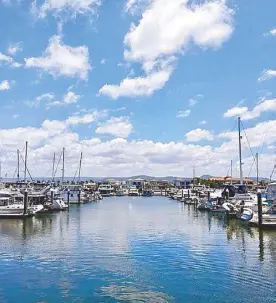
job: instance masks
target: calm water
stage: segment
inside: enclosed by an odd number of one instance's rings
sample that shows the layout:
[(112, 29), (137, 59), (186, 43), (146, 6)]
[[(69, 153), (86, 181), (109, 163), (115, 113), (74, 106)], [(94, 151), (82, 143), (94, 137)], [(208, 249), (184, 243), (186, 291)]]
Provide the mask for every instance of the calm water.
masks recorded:
[(0, 302), (156, 302), (160, 303), (168, 302), (276, 302), (276, 232), (259, 234), (258, 230), (243, 227), (234, 220), (227, 222), (203, 213), (195, 212), (193, 208), (162, 197), (146, 198), (119, 197), (121, 198), (107, 198), (99, 203), (80, 206), (72, 206), (70, 212), (45, 215), (25, 221), (7, 220), (0, 220)]

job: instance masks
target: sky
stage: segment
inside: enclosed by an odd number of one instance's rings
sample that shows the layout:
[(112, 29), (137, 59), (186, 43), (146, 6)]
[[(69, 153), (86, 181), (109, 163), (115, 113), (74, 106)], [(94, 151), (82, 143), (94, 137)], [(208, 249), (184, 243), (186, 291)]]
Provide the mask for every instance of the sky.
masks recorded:
[(81, 151), (83, 155), (81, 175), (99, 177), (143, 175), (192, 177), (194, 167), (197, 175), (209, 174), (215, 176), (225, 176), (230, 173), (230, 164), (233, 160), (233, 175), (238, 177), (238, 137), (237, 118), (241, 116), (243, 171), (244, 176), (256, 176), (255, 154), (259, 152), (259, 169), (261, 177), (269, 177), (275, 164), (276, 130), (276, 24), (275, 20), (276, 2), (272, 0), (115, 0), (45, 0), (39, 1), (0, 0), (0, 155), (2, 166), (2, 177), (15, 177), (17, 173), (17, 149), (20, 150), (20, 176), (23, 176), (23, 160), (25, 149), (25, 141), (28, 141), (28, 168), (32, 177), (51, 177), (53, 157), (56, 153), (55, 171), (57, 176), (61, 175), (61, 151), (65, 147), (65, 176), (74, 176), (78, 167)]

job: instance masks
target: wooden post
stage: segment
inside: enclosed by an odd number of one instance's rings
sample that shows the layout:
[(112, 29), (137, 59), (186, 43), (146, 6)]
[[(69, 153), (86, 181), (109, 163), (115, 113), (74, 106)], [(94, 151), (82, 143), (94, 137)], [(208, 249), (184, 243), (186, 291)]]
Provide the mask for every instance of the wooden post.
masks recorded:
[(28, 192), (29, 191), (25, 190), (24, 195), (24, 210), (23, 214), (26, 215), (27, 214), (28, 206)]
[(258, 224), (261, 229), (262, 226), (262, 202), (261, 193), (259, 193), (257, 194), (258, 200)]
[(190, 190), (188, 188), (188, 198), (190, 198)]
[(208, 191), (207, 196), (209, 202), (210, 199), (210, 191)]
[(229, 200), (229, 191), (230, 190), (226, 189), (226, 200)]
[(71, 190), (67, 189), (67, 203), (69, 209), (70, 201), (70, 191)]
[(51, 189), (51, 202), (52, 206), (54, 202), (54, 191), (55, 190)]
[(79, 189), (78, 194), (78, 204), (82, 203), (81, 202), (80, 199), (81, 195), (81, 191)]

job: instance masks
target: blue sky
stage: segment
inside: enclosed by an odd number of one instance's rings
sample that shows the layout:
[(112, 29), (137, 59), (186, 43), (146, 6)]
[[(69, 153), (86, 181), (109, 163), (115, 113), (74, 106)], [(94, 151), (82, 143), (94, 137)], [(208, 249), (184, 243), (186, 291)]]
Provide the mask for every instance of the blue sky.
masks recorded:
[[(23, 151), (24, 141), (28, 140), (30, 147), (29, 167), (35, 177), (50, 175), (51, 159), (55, 151), (58, 155), (64, 145), (66, 149), (67, 175), (74, 175), (80, 152), (84, 153), (84, 176), (111, 176), (139, 174), (192, 176), (192, 167), (196, 166), (197, 174), (226, 175), (230, 161), (237, 161), (236, 119), (240, 114), (253, 152), (262, 153), (260, 161), (262, 175), (269, 176), (274, 164), (276, 122), (275, 117), (276, 104), (275, 93), (276, 70), (275, 55), (276, 44), (275, 1), (228, 1), (212, 0), (208, 1), (168, 0), (77, 0), (50, 0), (33, 2), (6, 0), (0, 0), (0, 98), (1, 102), (0, 123), (1, 157), (4, 171), (11, 177), (16, 166), (16, 149)], [(255, 175), (255, 166), (251, 169), (253, 159), (244, 135), (243, 144), (244, 168), (245, 174)]]

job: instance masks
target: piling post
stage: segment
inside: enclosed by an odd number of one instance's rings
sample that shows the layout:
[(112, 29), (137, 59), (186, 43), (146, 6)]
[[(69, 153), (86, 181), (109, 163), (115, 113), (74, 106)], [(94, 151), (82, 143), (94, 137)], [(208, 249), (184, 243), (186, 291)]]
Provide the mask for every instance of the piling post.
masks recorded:
[(190, 190), (188, 188), (188, 198), (190, 198)]
[(184, 192), (182, 187), (181, 191), (182, 189), (182, 200), (184, 197)]
[(51, 189), (51, 202), (52, 206), (54, 202), (54, 191), (55, 190)]
[(28, 205), (28, 192), (29, 191), (25, 190), (24, 195), (24, 209), (23, 214), (26, 215), (27, 215)]
[(67, 202), (68, 208), (69, 210), (70, 202), (70, 190), (68, 187), (67, 192)]
[(261, 193), (259, 193), (257, 194), (258, 202), (258, 225), (260, 229), (262, 226), (263, 221), (262, 218), (262, 202)]
[(81, 195), (81, 191), (79, 189), (78, 194), (78, 204), (82, 203), (81, 202), (80, 199)]
[(230, 190), (226, 189), (226, 194), (225, 198), (226, 196), (226, 200), (229, 200), (229, 191)]
[(207, 196), (209, 202), (210, 199), (210, 191), (208, 191)]

